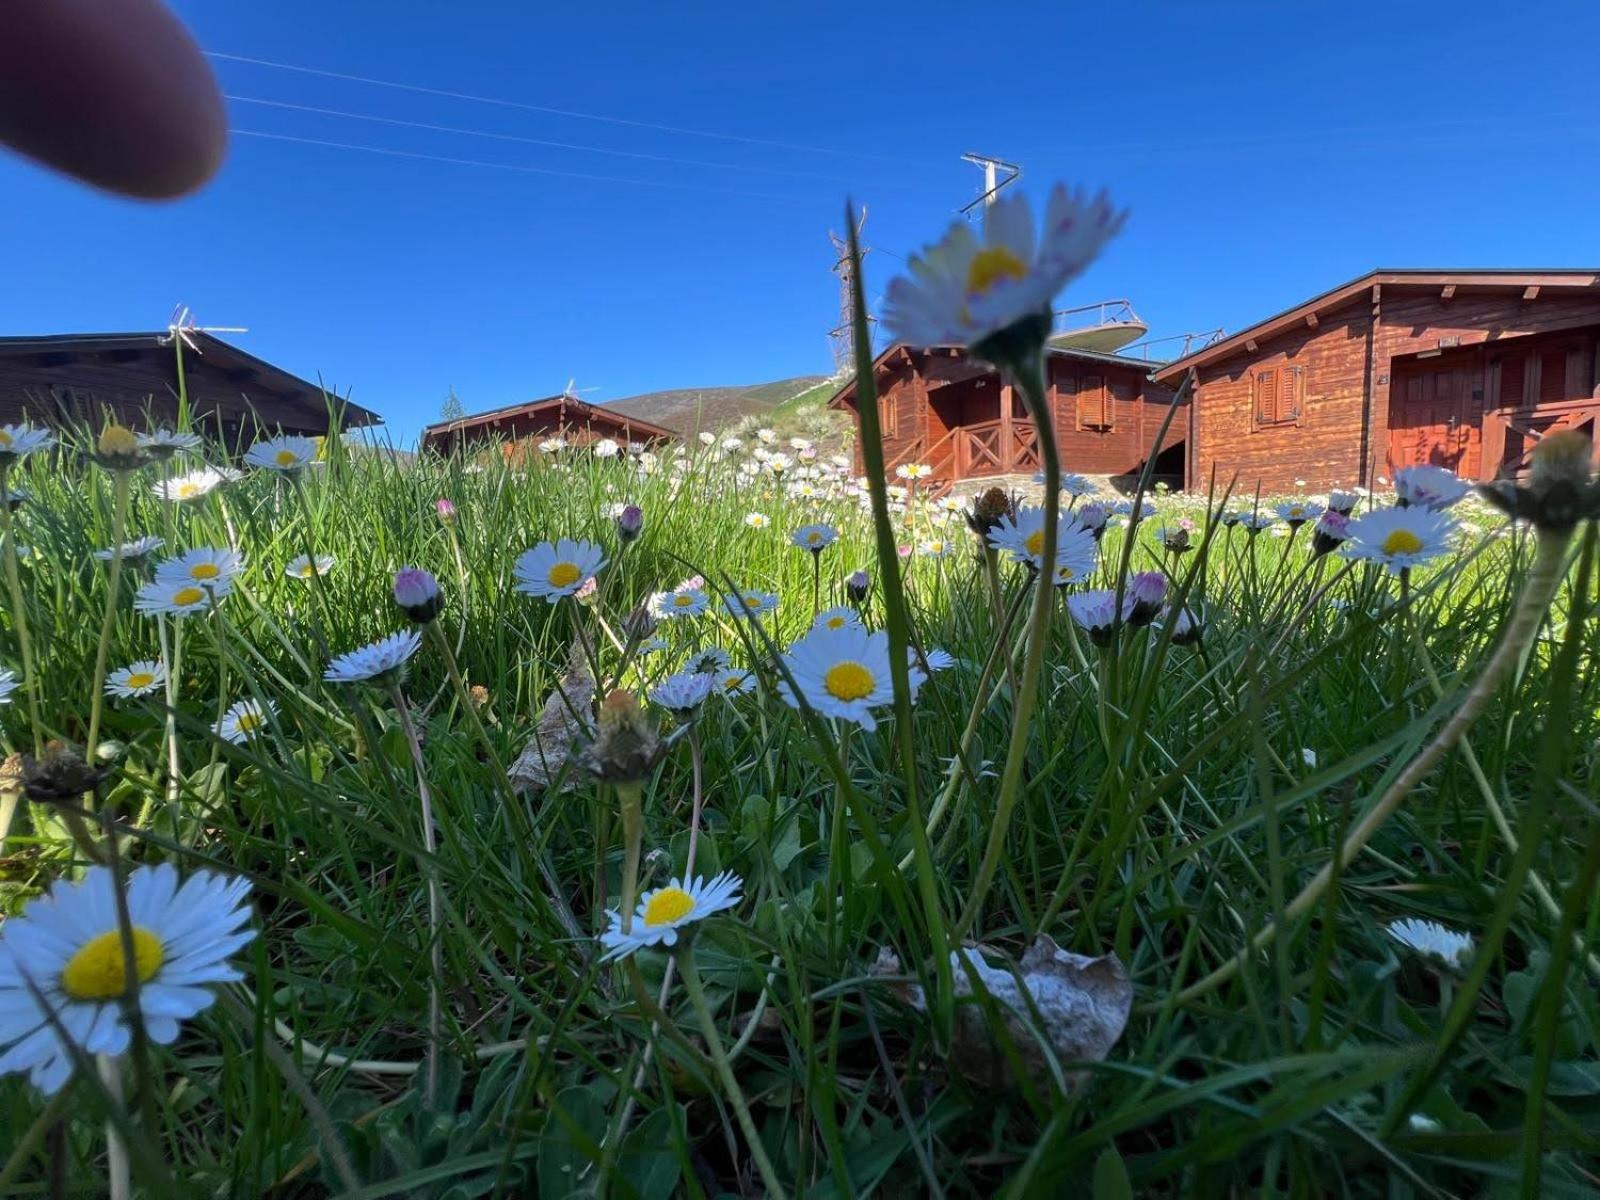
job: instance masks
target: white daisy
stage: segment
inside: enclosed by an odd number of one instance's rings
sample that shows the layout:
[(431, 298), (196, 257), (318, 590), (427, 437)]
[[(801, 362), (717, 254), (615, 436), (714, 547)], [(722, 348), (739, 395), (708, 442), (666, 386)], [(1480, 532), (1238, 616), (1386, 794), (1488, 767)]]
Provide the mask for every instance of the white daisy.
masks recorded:
[(538, 448), (542, 454), (553, 454), (565, 449), (567, 444), (564, 438), (556, 437), (540, 441)]
[(914, 481), (931, 476), (933, 469), (930, 465), (922, 463), (903, 463), (896, 467), (895, 473), (898, 478)]
[(156, 565), (155, 579), (169, 584), (187, 582), (207, 587), (228, 586), (245, 565), (241, 555), (230, 549), (196, 547), (178, 556), (164, 560)]
[[(0, 929), (0, 1073), (27, 1072), (33, 1085), (47, 1094), (57, 1092), (73, 1072), (74, 1053), (117, 1056), (127, 1049), (132, 1036), (124, 1015), (129, 967), (124, 956), (124, 931), (118, 924), (114, 877), (106, 867), (90, 866), (79, 884), (59, 881)], [(145, 1031), (153, 1043), (170, 1044), (177, 1038), (181, 1022), (208, 1008), (215, 998), (207, 986), (244, 978), (226, 959), (252, 939), (247, 881), (200, 871), (181, 883), (171, 864), (135, 867), (127, 876), (126, 897), (139, 1007)]]
[(421, 633), (415, 629), (407, 629), (336, 657), (324, 671), (324, 681), (332, 683), (346, 684), (375, 680), (386, 682), (399, 675), (421, 644)]
[(883, 323), (891, 338), (915, 346), (970, 345), (1031, 316), (1048, 319), (1051, 302), (1064, 285), (1087, 267), (1122, 224), (1123, 215), (1115, 213), (1103, 193), (1092, 202), (1060, 185), (1050, 194), (1042, 237), (1036, 240), (1032, 213), (1026, 197), (1019, 193), (998, 198), (986, 207), (981, 241), (964, 218), (953, 223), (943, 239), (910, 259), (909, 275), (893, 279), (887, 292)]
[(714, 689), (726, 698), (749, 693), (756, 686), (753, 673), (745, 670), (730, 668), (726, 668), (714, 674)]
[(608, 912), (609, 927), (599, 937), (606, 950), (601, 961), (611, 961), (627, 957), (644, 948), (657, 945), (672, 946), (677, 943), (680, 930), (718, 912), (734, 907), (740, 900), (741, 880), (729, 871), (709, 879), (695, 878), (686, 883), (675, 877), (668, 885), (647, 892), (641, 897), (629, 931), (624, 934), (620, 913)]
[(544, 542), (527, 551), (516, 560), (513, 573), (518, 581), (517, 590), (533, 596), (543, 596), (552, 604), (565, 596), (572, 595), (597, 574), (606, 562), (601, 547), (593, 543), (562, 538), (557, 543)]
[(1470, 484), (1446, 468), (1429, 464), (1402, 467), (1396, 471), (1393, 482), (1398, 504), (1402, 506), (1417, 506), (1440, 511), (1457, 503), (1470, 490)]
[(336, 562), (334, 556), (322, 554), (317, 555), (313, 558), (305, 554), (301, 554), (290, 561), (284, 569), (284, 574), (290, 578), (299, 579), (309, 579), (315, 576), (324, 576), (332, 569)]
[(767, 528), (770, 524), (770, 520), (766, 514), (757, 511), (753, 511), (746, 514), (743, 520), (745, 525), (750, 528), (757, 529)]
[(137, 444), (151, 458), (159, 461), (170, 458), (177, 453), (196, 449), (201, 445), (202, 439), (198, 434), (177, 432), (164, 427), (159, 427), (149, 432), (137, 434)]
[(1470, 936), (1450, 929), (1432, 920), (1413, 918), (1404, 918), (1389, 925), (1388, 932), (1400, 943), (1423, 957), (1436, 958), (1451, 966), (1461, 965), (1471, 957), (1475, 943)]
[(19, 685), (20, 681), (14, 672), (5, 668), (0, 668), (0, 704), (9, 703), (10, 697)]
[(593, 443), (591, 452), (598, 458), (607, 459), (615, 457), (620, 453), (621, 448), (617, 442), (609, 438), (603, 438)]
[(8, 423), (0, 426), (0, 464), (9, 465), (32, 453), (49, 447), (55, 440), (51, 432), (23, 424)]
[(1277, 518), (1275, 514), (1257, 511), (1253, 511), (1240, 514), (1236, 522), (1252, 534), (1256, 534), (1276, 524)]
[[(894, 702), (887, 631), (870, 632), (859, 626), (846, 626), (838, 629), (816, 628), (792, 645), (782, 659), (806, 703), (823, 715), (848, 720), (870, 731), (877, 727), (872, 711)], [(784, 700), (792, 707), (800, 708), (800, 701), (786, 680), (779, 688)], [(920, 670), (910, 672), (913, 697), (924, 677)]]
[(652, 595), (648, 604), (649, 612), (658, 618), (694, 617), (704, 612), (711, 601), (704, 589), (696, 586), (681, 586), (672, 590), (659, 592)]
[(717, 439), (715, 433), (710, 431), (701, 431), (696, 435), (702, 445), (709, 447), (714, 445)]
[[(143, 559), (164, 545), (164, 538), (148, 535), (129, 542), (123, 543), (121, 547), (121, 555), (124, 561), (135, 561)], [(113, 548), (106, 548), (93, 551), (93, 558), (102, 561), (110, 561), (114, 556)]]
[(1076, 473), (1065, 473), (1060, 478), (1060, 489), (1071, 497), (1076, 498), (1095, 493), (1097, 488), (1094, 482), (1087, 477)]
[(795, 546), (805, 549), (817, 554), (837, 540), (839, 532), (830, 525), (823, 523), (804, 525), (791, 534), (791, 540)]
[(182, 502), (200, 499), (222, 484), (230, 481), (225, 475), (209, 467), (204, 467), (194, 471), (155, 483), (151, 490), (158, 498), (173, 502)]
[(813, 629), (838, 629), (860, 625), (861, 621), (856, 611), (848, 606), (837, 606), (823, 611), (817, 615), (813, 623)]
[(921, 668), (928, 673), (937, 673), (953, 667), (956, 663), (954, 656), (940, 648), (931, 648), (919, 657), (914, 647), (908, 647), (908, 660), (912, 666)]
[(1327, 507), (1334, 512), (1347, 516), (1352, 512), (1359, 502), (1360, 496), (1355, 490), (1332, 490), (1329, 495)]
[(167, 670), (162, 662), (154, 660), (141, 660), (110, 672), (105, 683), (106, 694), (121, 698), (131, 698), (149, 694), (164, 686), (167, 678)]
[(763, 427), (756, 430), (756, 435), (759, 441), (769, 445), (775, 443), (777, 439), (777, 434), (773, 429)]
[(716, 678), (709, 673), (683, 671), (667, 677), (648, 694), (652, 702), (681, 716), (691, 714), (700, 708), (716, 686)]
[(253, 699), (245, 699), (235, 703), (226, 710), (221, 720), (213, 725), (213, 732), (230, 743), (239, 744), (252, 740), (264, 732), (269, 721), (276, 713), (276, 704), (269, 700), (264, 706)]
[(710, 646), (696, 652), (689, 657), (685, 669), (692, 673), (717, 673), (728, 668), (731, 661), (728, 651), (716, 646)]
[(731, 615), (745, 617), (756, 617), (770, 613), (777, 607), (779, 598), (777, 594), (754, 589), (748, 589), (725, 596), (725, 604)]
[[(1036, 571), (1042, 567), (1045, 544), (1043, 507), (1021, 504), (1014, 514), (1007, 514), (988, 534), (989, 543), (996, 549), (1009, 552), (1015, 561), (1028, 564)], [(1058, 518), (1056, 551), (1054, 569), (1056, 585), (1080, 582), (1094, 572), (1099, 548), (1091, 531), (1078, 523), (1070, 513), (1059, 513)]]
[(1348, 557), (1382, 563), (1394, 572), (1409, 569), (1450, 552), (1458, 524), (1448, 515), (1432, 508), (1416, 505), (1372, 510), (1350, 521), (1347, 528), (1348, 537), (1339, 550)]
[(231, 579), (221, 579), (207, 587), (191, 581), (162, 579), (158, 578), (150, 581), (141, 586), (136, 594), (134, 604), (135, 610), (150, 615), (160, 614), (175, 616), (183, 616), (208, 610), (214, 598), (219, 601), (229, 594), (232, 584)]
[(1275, 505), (1275, 514), (1292, 527), (1317, 519), (1325, 510), (1323, 506), (1315, 502), (1299, 500), (1291, 500)]
[(919, 548), (921, 554), (928, 557), (939, 558), (946, 557), (953, 553), (955, 548), (954, 543), (942, 538), (934, 538), (923, 541)]
[(767, 455), (764, 461), (765, 469), (774, 476), (781, 476), (792, 467), (792, 461), (789, 456), (780, 452)]
[[(1069, 614), (1077, 625), (1086, 631), (1092, 641), (1100, 645), (1108, 645), (1120, 619), (1114, 589), (1098, 589), (1069, 595), (1067, 602)], [(1125, 597), (1123, 616), (1131, 606)]]
[(255, 442), (244, 456), (244, 462), (253, 467), (285, 473), (292, 473), (302, 470), (316, 461), (319, 448), (317, 442), (311, 438), (294, 435), (288, 435)]

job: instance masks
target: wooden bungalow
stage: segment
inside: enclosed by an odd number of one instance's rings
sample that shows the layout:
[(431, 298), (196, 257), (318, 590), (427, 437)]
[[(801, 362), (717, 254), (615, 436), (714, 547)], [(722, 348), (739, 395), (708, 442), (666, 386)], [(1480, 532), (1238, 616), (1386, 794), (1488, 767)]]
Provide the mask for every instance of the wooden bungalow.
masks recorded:
[[(916, 348), (895, 344), (879, 355), (874, 363), (887, 469), (912, 462), (930, 465), (935, 486), (968, 488), (987, 480), (1008, 484), (1028, 481), (1041, 466), (1036, 431), (1021, 397), (1001, 373), (954, 347)], [(1150, 361), (1080, 348), (1050, 346), (1046, 354), (1048, 390), (1062, 470), (1097, 476), (1130, 478), (1142, 470), (1175, 396), (1171, 388), (1150, 379)], [(1177, 414), (1155, 465), (1156, 476), (1181, 483), (1187, 418)], [(858, 415), (856, 383), (853, 378), (829, 402), (829, 406)], [(855, 470), (863, 471), (858, 438)]]
[(574, 445), (583, 445), (609, 438), (624, 446), (637, 442), (652, 446), (679, 439), (677, 433), (664, 427), (583, 401), (568, 392), (429, 425), (423, 432), (421, 448), (447, 454), (498, 441), (508, 458), (524, 454), (531, 443), (559, 436)]
[(178, 418), (180, 353), (184, 387), (194, 428), (237, 449), (252, 442), (257, 429), (313, 436), (382, 422), (378, 414), (325, 393), (322, 388), (200, 330), (185, 330), (181, 347), (168, 332), (0, 337), (0, 422), (26, 421), (56, 427), (99, 426), (108, 410), (122, 423), (140, 429), (150, 422), (171, 424)]
[(1197, 372), (1188, 433), (1187, 483), (1192, 488), (1205, 487), (1214, 470), (1221, 485), (1237, 474), (1240, 491), (1286, 491), (1303, 479), (1312, 487), (1374, 485), (1403, 465), (1428, 463), (1446, 466), (1469, 478), (1484, 480), (1519, 473), (1538, 439), (1561, 428), (1583, 428), (1595, 434), (1600, 408), (1600, 270), (1376, 270), (1156, 370), (1156, 379), (1175, 388), (1189, 370)]

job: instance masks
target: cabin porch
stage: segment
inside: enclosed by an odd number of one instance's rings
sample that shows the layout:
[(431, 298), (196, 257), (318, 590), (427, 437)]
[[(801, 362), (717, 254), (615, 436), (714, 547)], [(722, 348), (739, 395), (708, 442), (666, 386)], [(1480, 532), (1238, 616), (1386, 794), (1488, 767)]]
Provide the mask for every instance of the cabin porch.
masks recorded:
[(1027, 413), (1021, 396), (1008, 383), (997, 383), (992, 375), (928, 385), (927, 432), (919, 460), (933, 467), (934, 477), (952, 483), (977, 477), (1032, 473), (1040, 469), (1037, 429)]

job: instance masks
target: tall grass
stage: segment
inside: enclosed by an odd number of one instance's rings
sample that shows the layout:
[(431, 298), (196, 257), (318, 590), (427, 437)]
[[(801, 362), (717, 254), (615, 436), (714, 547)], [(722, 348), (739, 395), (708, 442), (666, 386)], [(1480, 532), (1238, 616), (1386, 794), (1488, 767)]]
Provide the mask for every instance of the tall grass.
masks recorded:
[[(573, 771), (560, 786), (508, 800), (502, 777), (569, 667), (575, 610), (515, 593), (512, 561), (540, 539), (588, 536), (609, 546), (600, 611), (615, 629), (634, 604), (690, 575), (778, 592), (779, 610), (756, 631), (721, 613), (660, 625), (668, 649), (636, 659), (618, 682), (638, 691), (711, 643), (762, 667), (757, 693), (711, 704), (698, 727), (706, 809), (695, 871), (737, 871), (746, 901), (697, 937), (698, 977), (766, 1154), (790, 1195), (1123, 1195), (1593, 1195), (1597, 1130), (1595, 808), (1600, 709), (1593, 572), (1564, 585), (1529, 650), (1469, 732), (1303, 914), (1287, 907), (1460, 702), (1501, 634), (1533, 555), (1529, 535), (1490, 516), (1448, 564), (1409, 581), (1310, 554), (1309, 539), (1223, 529), (1204, 498), (1157, 497), (1158, 515), (1106, 534), (1099, 585), (1125, 570), (1167, 569), (1206, 615), (1198, 647), (1176, 646), (1158, 624), (1098, 648), (1057, 611), (992, 888), (972, 893), (995, 818), (1025, 637), (1029, 579), (1004, 567), (994, 605), (975, 540), (919, 496), (893, 518), (899, 544), (949, 537), (956, 554), (901, 558), (907, 639), (957, 660), (925, 684), (910, 715), (851, 734), (783, 704), (768, 656), (811, 626), (813, 562), (787, 532), (825, 517), (843, 534), (819, 559), (822, 604), (846, 603), (845, 575), (873, 571), (867, 623), (881, 626), (886, 582), (867, 516), (854, 498), (802, 502), (769, 475), (743, 476), (696, 445), (681, 470), (571, 450), (518, 464), (344, 453), (334, 446), (302, 489), (258, 473), (185, 506), (158, 501), (137, 476), (127, 527), (181, 546), (237, 545), (249, 558), (244, 585), (211, 617), (178, 621), (177, 775), (169, 773), (164, 704), (119, 700), (100, 717), (112, 773), (99, 795), (126, 859), (211, 866), (252, 879), (262, 934), (246, 954), (249, 980), (142, 1065), (149, 1088), (119, 1107), (90, 1074), (49, 1105), (16, 1078), (0, 1079), (0, 1138), (7, 1189), (92, 1195), (103, 1186), (107, 1109), (129, 1143), (135, 1179), (155, 1196), (758, 1195), (764, 1187), (683, 987), (659, 990), (666, 959), (641, 955), (639, 977), (598, 963), (593, 937), (620, 893), (624, 850), (612, 791)], [(995, 1029), (993, 1077), (956, 1070), (939, 947), (971, 905), (967, 934), (1003, 962), (1042, 932), (1081, 955), (1116, 954), (1136, 989), (1132, 1019), (1107, 1059), (1026, 1072), (991, 1000), (970, 996)], [(34, 496), (15, 516), (46, 736), (83, 741), (109, 571), (90, 552), (110, 543), (116, 494), (107, 473), (56, 457), (13, 472)], [(478, 702), (486, 748), (434, 645), (418, 654), (406, 685), (437, 817), (437, 852), (424, 852), (409, 743), (390, 697), (333, 690), (320, 681), (328, 658), (402, 626), (388, 586), (401, 565), (433, 569), (449, 601), (440, 625)], [(60, 810), (25, 801), (0, 861), (9, 909), (83, 862)], [(682, 870), (694, 784), (687, 739), (670, 747), (644, 789), (646, 883)], [(1478, 939), (1476, 958), (1457, 971), (1406, 953), (1385, 929), (1401, 916), (1431, 917)], [(157, 624), (128, 605), (141, 570), (128, 563), (111, 608), (109, 663), (157, 656)], [(428, 1103), (429, 878), (441, 897), (442, 1066)], [(278, 705), (268, 737), (236, 747), (211, 734), (218, 704), (249, 695)], [(645, 534), (622, 550), (607, 511), (627, 500), (645, 510)], [(1154, 527), (1184, 515), (1196, 522), (1195, 551), (1166, 555)], [(332, 573), (308, 585), (282, 568), (306, 550), (337, 556)], [(0, 713), (8, 750), (32, 750), (27, 706)], [(1213, 985), (1193, 988), (1274, 923), (1280, 932)], [(0, 614), (0, 656), (18, 666), (15, 613)], [(885, 946), (904, 964), (904, 978), (873, 974)], [(904, 1001), (911, 979), (931, 997), (927, 1012)]]

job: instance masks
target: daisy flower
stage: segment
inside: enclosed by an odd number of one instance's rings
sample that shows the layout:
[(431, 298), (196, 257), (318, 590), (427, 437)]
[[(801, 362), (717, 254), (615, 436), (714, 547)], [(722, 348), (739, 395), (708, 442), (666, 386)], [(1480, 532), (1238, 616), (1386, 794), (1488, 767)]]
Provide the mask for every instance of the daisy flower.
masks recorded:
[(725, 599), (725, 604), (729, 612), (735, 616), (757, 617), (770, 613), (778, 606), (778, 594), (752, 589), (728, 595)]
[(606, 564), (602, 549), (594, 543), (563, 538), (555, 543), (543, 542), (521, 555), (513, 566), (518, 590), (532, 596), (541, 596), (553, 604), (563, 597), (574, 594)]
[[(132, 1041), (124, 1012), (128, 971), (111, 870), (91, 865), (79, 883), (59, 881), (0, 929), (0, 1073), (27, 1072), (33, 1085), (46, 1094), (57, 1092), (73, 1072), (74, 1053), (120, 1055)], [(226, 960), (256, 935), (249, 927), (248, 881), (200, 871), (181, 883), (171, 864), (135, 867), (126, 878), (126, 899), (138, 989), (135, 997), (146, 1033), (154, 1044), (171, 1044), (178, 1036), (180, 1023), (209, 1007), (215, 998), (206, 985), (235, 981), (245, 977)]]
[(322, 554), (312, 557), (302, 553), (290, 561), (284, 568), (284, 573), (287, 577), (295, 579), (309, 579), (315, 576), (324, 576), (332, 569), (336, 562), (334, 556)]
[(753, 673), (742, 669), (728, 668), (714, 673), (714, 690), (727, 698), (748, 693), (754, 689), (755, 683)]
[(207, 587), (228, 586), (243, 568), (243, 559), (235, 550), (197, 547), (176, 557), (167, 559), (156, 565), (155, 575), (157, 580), (172, 583), (191, 582)]
[(728, 651), (716, 646), (709, 646), (691, 655), (685, 669), (691, 673), (708, 673), (715, 674), (728, 668), (731, 661)]
[(1254, 535), (1274, 525), (1277, 520), (1276, 514), (1255, 511), (1240, 514), (1237, 523), (1247, 530), (1250, 534)]
[[(1119, 620), (1115, 591), (1110, 589), (1098, 589), (1074, 594), (1068, 597), (1067, 603), (1069, 613), (1074, 622), (1088, 634), (1091, 640), (1098, 645), (1109, 645)], [(1124, 608), (1130, 607), (1129, 598), (1124, 597)]]
[(1408, 506), (1373, 510), (1348, 522), (1348, 539), (1341, 547), (1341, 553), (1353, 558), (1381, 563), (1394, 572), (1406, 570), (1448, 553), (1457, 528), (1456, 522), (1443, 512), (1424, 506)]
[(648, 694), (652, 702), (680, 716), (692, 714), (700, 708), (716, 686), (716, 678), (709, 673), (683, 671), (667, 677)]
[(213, 598), (220, 601), (230, 593), (232, 584), (231, 579), (221, 579), (208, 586), (181, 579), (168, 579), (156, 578), (142, 585), (136, 594), (134, 604), (135, 610), (150, 615), (184, 616), (208, 610)]
[(1353, 490), (1332, 490), (1329, 495), (1327, 506), (1329, 510), (1348, 517), (1360, 501), (1360, 494)]
[(937, 558), (948, 557), (954, 550), (954, 544), (943, 538), (933, 538), (923, 542), (919, 548), (921, 553), (925, 556)]
[(648, 605), (650, 613), (658, 618), (693, 617), (704, 613), (709, 604), (709, 597), (702, 587), (684, 585), (673, 590), (653, 593)]
[(813, 629), (828, 629), (833, 630), (861, 625), (861, 621), (855, 610), (846, 606), (838, 606), (823, 611), (817, 615), (813, 623)]
[(242, 744), (259, 736), (266, 728), (269, 721), (276, 713), (276, 704), (269, 700), (264, 706), (253, 699), (245, 699), (235, 703), (226, 710), (221, 720), (213, 725), (213, 732), (222, 739), (234, 744)]
[(9, 465), (32, 453), (53, 445), (54, 437), (50, 432), (23, 424), (8, 423), (0, 426), (0, 465)]
[(1313, 530), (1313, 552), (1317, 555), (1324, 555), (1337, 548), (1348, 539), (1351, 518), (1335, 509), (1329, 509), (1318, 518)]
[(896, 467), (895, 473), (898, 478), (913, 481), (931, 476), (933, 469), (931, 465), (920, 463), (903, 463)]
[(701, 876), (685, 882), (674, 877), (666, 886), (647, 891), (640, 899), (628, 932), (623, 932), (621, 915), (614, 911), (608, 912), (609, 927), (599, 936), (606, 949), (601, 961), (612, 961), (625, 958), (644, 948), (659, 945), (671, 947), (677, 943), (680, 930), (718, 912), (734, 907), (740, 900), (741, 879), (729, 872), (724, 872), (707, 881)]
[(347, 684), (370, 681), (386, 683), (398, 678), (421, 644), (421, 632), (415, 629), (408, 629), (388, 636), (365, 646), (336, 657), (325, 670), (323, 678), (328, 683)]
[[(1043, 507), (1022, 504), (1017, 510), (1002, 517), (988, 535), (990, 545), (1011, 554), (1015, 561), (1028, 564), (1036, 571), (1042, 567), (1045, 544)], [(1093, 533), (1078, 523), (1070, 514), (1063, 513), (1058, 516), (1056, 551), (1054, 569), (1056, 586), (1080, 581), (1092, 574), (1096, 564), (1098, 548)]]
[(1393, 481), (1397, 504), (1402, 507), (1415, 506), (1438, 510), (1452, 506), (1465, 496), (1471, 485), (1446, 468), (1429, 464), (1401, 467), (1395, 473)]
[(777, 434), (772, 428), (761, 428), (756, 431), (756, 435), (759, 441), (766, 445), (774, 444), (777, 439)]
[(9, 703), (10, 697), (19, 685), (19, 681), (15, 673), (8, 669), (0, 668), (0, 704)]
[(1150, 623), (1160, 610), (1167, 592), (1167, 578), (1158, 571), (1137, 572), (1128, 579), (1125, 589), (1125, 603), (1128, 608), (1127, 619), (1131, 625), (1140, 626)]
[(953, 655), (940, 648), (931, 648), (919, 657), (914, 647), (908, 647), (908, 662), (914, 667), (919, 667), (929, 673), (937, 673), (953, 667), (956, 661)]
[(543, 440), (539, 443), (538, 448), (542, 454), (553, 454), (565, 449), (567, 445), (565, 439), (558, 437)]
[(1413, 918), (1405, 918), (1388, 925), (1388, 931), (1395, 940), (1422, 957), (1438, 959), (1451, 966), (1463, 965), (1472, 955), (1474, 943), (1470, 936), (1450, 929), (1432, 920)]
[[(148, 535), (129, 542), (123, 543), (121, 547), (121, 555), (124, 561), (135, 561), (143, 559), (164, 545), (164, 538)], [(114, 556), (114, 549), (106, 548), (93, 551), (93, 558), (102, 561), (110, 561)]]
[(595, 442), (592, 447), (592, 452), (595, 457), (605, 459), (614, 458), (621, 452), (621, 448), (617, 442), (609, 438), (604, 438)]
[(743, 447), (744, 443), (739, 437), (727, 437), (721, 441), (721, 449), (725, 452), (729, 454), (735, 453)]
[(316, 461), (319, 448), (317, 442), (311, 438), (294, 435), (288, 435), (256, 442), (244, 455), (244, 460), (249, 466), (285, 473), (298, 472)]
[(149, 432), (137, 434), (137, 444), (150, 458), (159, 461), (166, 460), (181, 452), (194, 450), (201, 445), (202, 439), (198, 434), (177, 432), (164, 427), (159, 427)]
[(1074, 499), (1095, 493), (1097, 488), (1093, 481), (1085, 476), (1075, 473), (1067, 473), (1060, 476), (1060, 489)]
[(1111, 515), (1108, 505), (1098, 501), (1092, 501), (1078, 507), (1073, 514), (1077, 523), (1090, 531), (1092, 536), (1099, 539), (1103, 534)]
[(789, 456), (780, 452), (767, 455), (764, 461), (766, 470), (775, 476), (781, 476), (791, 467), (792, 462)]
[(791, 534), (791, 541), (796, 546), (810, 551), (814, 554), (818, 554), (838, 539), (838, 532), (830, 525), (823, 523), (804, 525)]
[[(870, 632), (859, 626), (846, 626), (838, 629), (816, 628), (792, 645), (782, 658), (799, 692), (798, 697), (786, 680), (779, 689), (786, 703), (798, 709), (802, 699), (820, 714), (853, 722), (870, 731), (877, 729), (872, 710), (894, 702), (887, 631)], [(913, 696), (925, 676), (915, 668), (910, 674)]]
[(1276, 504), (1274, 512), (1293, 529), (1309, 521), (1316, 520), (1325, 511), (1323, 506), (1314, 502), (1298, 500), (1294, 500)]
[(167, 670), (162, 662), (153, 660), (141, 660), (110, 672), (105, 683), (105, 690), (108, 695), (121, 698), (132, 698), (149, 694), (164, 686), (167, 678)]
[(182, 502), (200, 499), (222, 484), (230, 481), (222, 474), (209, 466), (171, 478), (159, 481), (152, 486), (152, 491), (158, 498), (172, 502)]
[(1059, 185), (1048, 199), (1042, 236), (1036, 237), (1032, 212), (1024, 194), (1002, 195), (986, 207), (981, 239), (965, 219), (955, 221), (941, 241), (911, 257), (908, 274), (891, 281), (882, 320), (891, 338), (915, 346), (972, 345), (1028, 318), (1039, 319), (1047, 332), (1051, 302), (1059, 291), (1090, 264), (1123, 223), (1123, 215), (1114, 212), (1104, 194), (1092, 201)]

